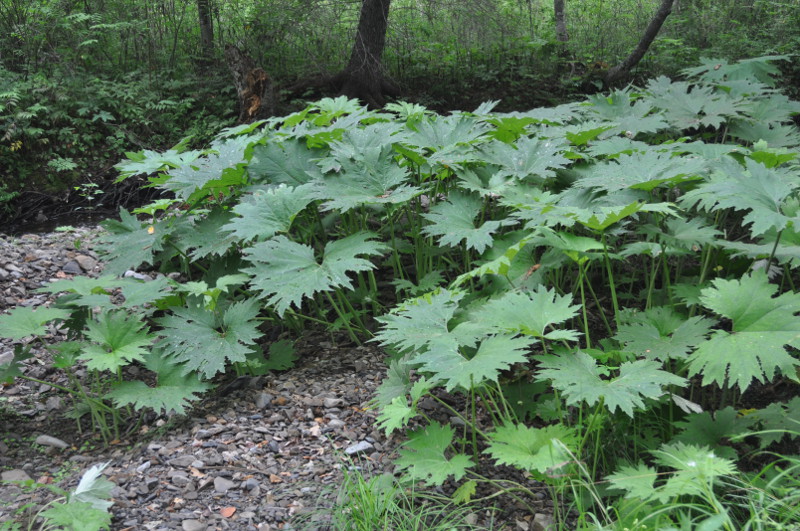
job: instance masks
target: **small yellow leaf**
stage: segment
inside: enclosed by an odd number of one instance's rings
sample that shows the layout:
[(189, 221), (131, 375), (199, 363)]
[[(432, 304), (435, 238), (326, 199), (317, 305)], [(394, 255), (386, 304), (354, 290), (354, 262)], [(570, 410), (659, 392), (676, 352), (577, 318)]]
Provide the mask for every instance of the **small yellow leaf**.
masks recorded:
[(155, 230), (154, 226), (150, 225), (147, 230), (148, 234), (152, 234), (156, 231)]

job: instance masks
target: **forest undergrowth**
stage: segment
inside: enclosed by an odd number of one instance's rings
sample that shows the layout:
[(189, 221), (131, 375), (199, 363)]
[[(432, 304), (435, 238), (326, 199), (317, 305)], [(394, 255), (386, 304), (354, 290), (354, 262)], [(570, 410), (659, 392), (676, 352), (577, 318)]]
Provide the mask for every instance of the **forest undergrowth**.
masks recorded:
[[(294, 114), (222, 130), (207, 148), (132, 152), (118, 166), (123, 179), (143, 178), (169, 196), (107, 222), (105, 276), (59, 280), (41, 289), (62, 297), (50, 308), (20, 308), (0, 317), (0, 335), (18, 341), (13, 362), (0, 368), (2, 379), (25, 378), (25, 360), (49, 323), (68, 328), (72, 341), (54, 346), (54, 368), (65, 371), (74, 385), (61, 389), (72, 396), (79, 419), (110, 440), (145, 411), (182, 413), (221, 373), (258, 374), (291, 365), (292, 341), (267, 342), (267, 332), (277, 327), (299, 334), (311, 327), (346, 333), (352, 343), (376, 342), (385, 348), (391, 365), (374, 402), (381, 430), (406, 434), (396, 464), (403, 474), (397, 485), (430, 488), (456, 481), (455, 504), (488, 503), (499, 495), (529, 495), (529, 482), (486, 477), (477, 464), (483, 459), (520, 470), (528, 479), (546, 483), (557, 505), (556, 522), (564, 529), (791, 529), (800, 525), (800, 459), (791, 449), (800, 434), (800, 399), (797, 395), (800, 297), (796, 289), (800, 242), (800, 133), (792, 122), (800, 106), (775, 88), (775, 56), (734, 62), (706, 59), (677, 82), (665, 77), (577, 102), (513, 113), (494, 112), (495, 101), (471, 111), (439, 115), (418, 104), (394, 103), (374, 112), (347, 98), (323, 99)], [(449, 424), (430, 419), (419, 405), (423, 398), (441, 403), (459, 422)], [(178, 274), (145, 283), (116, 275), (137, 267)], [(92, 375), (85, 383), (73, 376), (79, 366)], [(139, 366), (136, 379), (125, 368)]]

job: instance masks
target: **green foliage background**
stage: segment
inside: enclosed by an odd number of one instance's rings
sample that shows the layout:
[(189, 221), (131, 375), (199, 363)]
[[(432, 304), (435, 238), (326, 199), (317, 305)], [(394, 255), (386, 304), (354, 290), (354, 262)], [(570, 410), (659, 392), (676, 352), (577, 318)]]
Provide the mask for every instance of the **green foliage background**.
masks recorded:
[[(99, 3), (51, 2), (47, 0), (1, 0), (0, 5), (0, 201), (8, 201), (20, 188), (63, 190), (71, 184), (100, 180), (123, 150), (167, 148), (189, 134), (199, 146), (223, 125), (232, 125), (235, 94), (221, 53), (225, 43), (236, 43), (265, 68), (283, 91), (281, 113), (302, 107), (305, 101), (325, 94), (304, 90), (309, 79), (338, 72), (348, 59), (361, 2), (356, 0), (312, 1), (280, 0), (218, 0), (211, 2), (216, 52), (211, 66), (201, 64), (197, 4), (190, 0), (162, 3), (112, 0)], [(386, 71), (403, 89), (403, 98), (437, 110), (474, 108), (485, 100), (501, 100), (500, 110), (512, 110), (559, 102), (598, 86), (601, 71), (629, 53), (659, 2), (655, 0), (586, 0), (566, 2), (570, 40), (565, 46), (555, 41), (553, 8), (550, 0), (454, 0), (413, 2), (393, 1), (384, 60)], [(800, 41), (800, 7), (796, 2), (680, 0), (636, 74), (639, 79), (677, 72), (705, 56), (733, 58), (795, 52)], [(788, 86), (798, 85), (794, 58), (783, 64)]]

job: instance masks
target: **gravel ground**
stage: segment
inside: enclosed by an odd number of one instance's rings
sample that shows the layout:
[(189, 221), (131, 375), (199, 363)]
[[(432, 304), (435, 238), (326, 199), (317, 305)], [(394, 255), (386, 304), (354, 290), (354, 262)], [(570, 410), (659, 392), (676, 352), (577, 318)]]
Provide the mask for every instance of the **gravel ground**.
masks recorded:
[[(368, 476), (393, 471), (392, 460), (399, 440), (389, 439), (374, 427), (375, 413), (368, 404), (385, 373), (382, 353), (373, 346), (359, 347), (335, 345), (327, 334), (309, 334), (296, 344), (300, 360), (293, 370), (257, 378), (241, 378), (222, 384), (197, 404), (187, 417), (151, 418), (115, 443), (105, 448), (91, 433), (78, 433), (75, 422), (63, 416), (70, 402), (50, 386), (18, 380), (12, 385), (0, 387), (0, 468), (4, 479), (29, 479), (73, 489), (83, 472), (93, 465), (110, 462), (103, 474), (117, 485), (113, 491), (113, 530), (170, 530), (198, 531), (217, 529), (257, 530), (296, 529), (296, 515), (313, 514), (323, 522), (336, 495), (343, 468), (356, 468)], [(18, 237), (0, 236), (0, 311), (16, 306), (37, 306), (48, 302), (47, 295), (33, 292), (48, 280), (80, 275), (97, 276), (102, 266), (90, 247), (98, 227), (90, 227), (62, 233), (29, 234)], [(0, 521), (25, 521), (18, 509), (26, 504), (38, 508), (54, 497), (47, 489), (27, 490), (7, 482), (0, 484)], [(472, 519), (479, 529), (541, 529), (542, 517), (509, 505), (499, 523), (486, 511), (475, 512)], [(56, 384), (65, 378), (34, 357), (27, 363), (26, 374)], [(0, 365), (14, 353), (9, 341), (0, 339)], [(51, 330), (51, 340), (60, 340), (61, 331)], [(544, 498), (531, 501), (546, 510)], [(310, 528), (325, 529), (321, 521)]]

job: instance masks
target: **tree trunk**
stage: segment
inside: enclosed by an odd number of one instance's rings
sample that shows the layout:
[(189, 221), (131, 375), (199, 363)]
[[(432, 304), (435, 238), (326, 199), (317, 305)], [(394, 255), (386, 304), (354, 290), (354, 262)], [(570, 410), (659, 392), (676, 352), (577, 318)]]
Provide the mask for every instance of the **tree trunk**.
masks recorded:
[(200, 36), (200, 64), (202, 68), (206, 68), (211, 65), (213, 56), (214, 37), (213, 32), (213, 24), (211, 14), (211, 0), (197, 0), (197, 7), (199, 20)]
[(385, 94), (396, 95), (397, 91), (396, 87), (384, 77), (381, 58), (385, 44), (389, 10), (391, 0), (363, 0), (355, 40), (348, 65), (335, 79), (341, 87), (340, 92), (348, 97), (357, 98), (365, 102), (370, 107), (377, 108), (382, 107), (385, 102)]
[(556, 27), (556, 38), (559, 43), (566, 43), (569, 39), (566, 21), (565, 0), (554, 0), (555, 23)]
[(662, 2), (638, 44), (631, 54), (623, 61), (609, 70), (605, 77), (606, 84), (610, 85), (628, 76), (632, 68), (636, 66), (645, 54), (660, 30), (665, 20), (671, 12), (674, 0), (662, 0)]
[(268, 75), (263, 69), (256, 66), (252, 58), (242, 52), (235, 46), (228, 44), (225, 47), (225, 56), (234, 79), (238, 97), (239, 123), (247, 123), (260, 119), (268, 118), (274, 114), (274, 96), (272, 83)]

